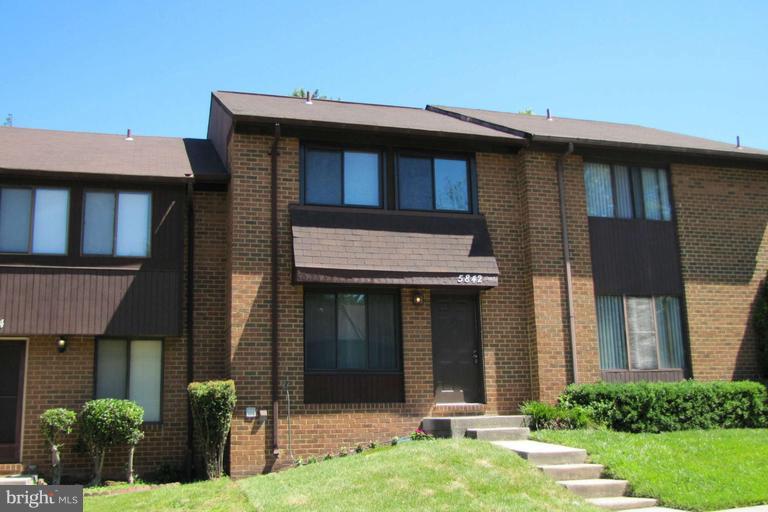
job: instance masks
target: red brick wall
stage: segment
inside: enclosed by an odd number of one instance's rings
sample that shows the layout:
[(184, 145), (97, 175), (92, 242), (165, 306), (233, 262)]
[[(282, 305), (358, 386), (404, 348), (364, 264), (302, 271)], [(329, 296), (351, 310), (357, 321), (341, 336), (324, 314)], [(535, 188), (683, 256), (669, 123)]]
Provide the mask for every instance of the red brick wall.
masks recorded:
[[(50, 471), (50, 455), (45, 442), (39, 432), (39, 417), (47, 408), (64, 407), (79, 411), (84, 402), (93, 398), (94, 388), (94, 337), (71, 337), (66, 352), (58, 353), (55, 346), (55, 337), (40, 337), (29, 338), (24, 409), (24, 432), (22, 452), (22, 462), (23, 466), (36, 465), (42, 474), (48, 476)], [(135, 466), (139, 475), (147, 475), (157, 470), (160, 464), (166, 463), (180, 468), (184, 463), (186, 452), (186, 397), (185, 342), (180, 338), (166, 338), (164, 344), (164, 378), (162, 424), (145, 426), (145, 438), (138, 446), (135, 453)], [(84, 478), (90, 474), (90, 461), (86, 455), (77, 451), (77, 435), (72, 435), (66, 442), (62, 455), (65, 476)], [(123, 478), (126, 449), (112, 450), (105, 463), (105, 476)]]
[(689, 327), (693, 375), (696, 379), (738, 379), (754, 377), (758, 373), (755, 340), (750, 326), (751, 310), (759, 285), (768, 268), (768, 240), (765, 235), (768, 218), (768, 175), (765, 170), (751, 170), (683, 165), (672, 165), (671, 171)]

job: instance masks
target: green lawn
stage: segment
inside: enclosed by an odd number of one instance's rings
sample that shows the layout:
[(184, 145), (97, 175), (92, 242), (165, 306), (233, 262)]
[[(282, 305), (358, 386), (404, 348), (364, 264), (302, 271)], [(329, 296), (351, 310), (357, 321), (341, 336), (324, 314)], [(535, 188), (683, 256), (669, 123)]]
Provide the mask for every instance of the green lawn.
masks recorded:
[(592, 461), (605, 465), (610, 475), (630, 481), (634, 495), (658, 498), (664, 506), (699, 511), (709, 511), (768, 503), (768, 429), (735, 429), (728, 430), (688, 431), (657, 434), (632, 434), (607, 431), (541, 431), (533, 434), (540, 440), (586, 449)]
[(484, 442), (465, 440), (441, 440), (428, 442), (409, 442), (393, 448), (381, 448), (360, 454), (234, 482), (226, 480), (177, 486), (132, 494), (85, 498), (86, 512), (119, 510), (123, 512), (151, 510), (157, 512), (174, 510), (197, 511), (279, 511), (306, 510), (373, 511), (377, 512), (396, 511), (561, 511), (584, 512), (596, 510), (562, 488), (512, 453)]

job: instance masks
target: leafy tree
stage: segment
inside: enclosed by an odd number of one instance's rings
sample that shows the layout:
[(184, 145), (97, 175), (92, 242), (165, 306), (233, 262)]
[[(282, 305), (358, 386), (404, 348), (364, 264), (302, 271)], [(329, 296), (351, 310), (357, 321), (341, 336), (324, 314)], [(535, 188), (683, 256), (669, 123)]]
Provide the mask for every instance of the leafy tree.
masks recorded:
[(61, 464), (60, 451), (63, 446), (63, 437), (72, 433), (73, 428), (77, 420), (76, 412), (63, 408), (53, 408), (45, 411), (40, 417), (40, 429), (42, 434), (50, 446), (51, 453), (52, 477), (52, 485), (60, 485), (62, 470)]
[(235, 383), (231, 380), (221, 380), (219, 381), (193, 382), (189, 384), (188, 391), (195, 430), (200, 437), (204, 448), (204, 460), (208, 479), (219, 478), (223, 475), (223, 462), (226, 442), (231, 426), (232, 417), (236, 402)]
[(534, 115), (534, 113), (533, 109), (529, 108), (525, 108), (525, 109), (518, 111), (518, 114), (529, 115)]
[(326, 100), (337, 101), (341, 101), (341, 97), (333, 98), (320, 94), (319, 89), (315, 89), (314, 91), (306, 90), (303, 88), (295, 88), (291, 94), (294, 97), (302, 98), (306, 98), (307, 94), (311, 92), (311, 98), (314, 99)]

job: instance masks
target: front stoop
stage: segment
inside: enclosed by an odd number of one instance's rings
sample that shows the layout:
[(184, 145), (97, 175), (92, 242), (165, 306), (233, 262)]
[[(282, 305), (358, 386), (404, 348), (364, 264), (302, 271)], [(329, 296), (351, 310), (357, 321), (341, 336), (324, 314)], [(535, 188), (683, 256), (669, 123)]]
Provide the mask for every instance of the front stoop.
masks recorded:
[(466, 436), (468, 430), (489, 429), (513, 429), (524, 428), (527, 422), (528, 417), (520, 415), (480, 415), (476, 416), (457, 416), (427, 417), (422, 419), (421, 426), (422, 430), (437, 437), (462, 438)]

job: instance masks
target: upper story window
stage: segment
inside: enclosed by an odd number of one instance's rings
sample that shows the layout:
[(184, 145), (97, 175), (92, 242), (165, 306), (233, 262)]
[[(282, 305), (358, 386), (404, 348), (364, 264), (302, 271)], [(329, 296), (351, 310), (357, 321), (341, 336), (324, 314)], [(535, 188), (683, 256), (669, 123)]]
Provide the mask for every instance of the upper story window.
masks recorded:
[(469, 167), (467, 159), (427, 157), (402, 154), (398, 158), (398, 205), (400, 209), (409, 210), (431, 210), (461, 212), (470, 212), (470, 180)]
[(663, 168), (635, 167), (597, 163), (585, 163), (584, 177), (587, 199), (588, 215), (594, 217), (608, 217), (628, 219), (671, 220), (671, 209), (667, 171)]
[(382, 203), (380, 154), (377, 152), (314, 148), (307, 147), (304, 156), (304, 200), (306, 204), (323, 205), (376, 207), (381, 207)]
[(69, 206), (69, 189), (40, 187), (0, 187), (0, 253), (27, 253), (47, 255), (65, 255), (67, 251)]
[(82, 250), (83, 255), (99, 255), (131, 257), (148, 257), (150, 253), (150, 233), (152, 212), (151, 203), (151, 193), (131, 191), (85, 191), (84, 196), (84, 204)]

